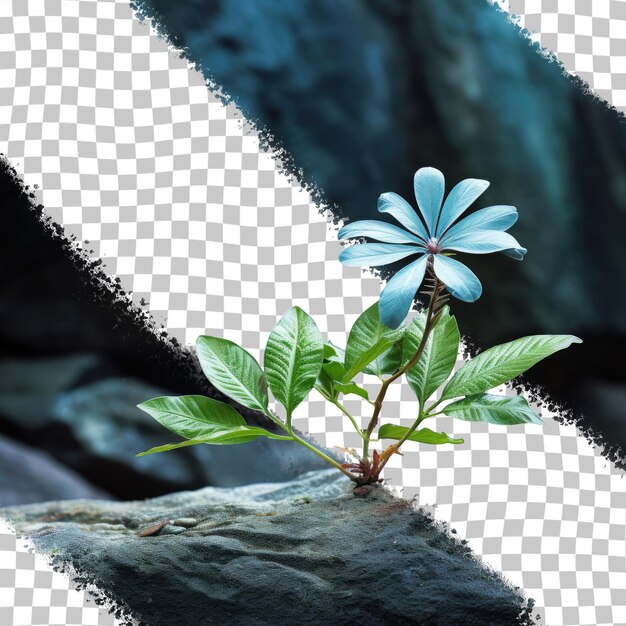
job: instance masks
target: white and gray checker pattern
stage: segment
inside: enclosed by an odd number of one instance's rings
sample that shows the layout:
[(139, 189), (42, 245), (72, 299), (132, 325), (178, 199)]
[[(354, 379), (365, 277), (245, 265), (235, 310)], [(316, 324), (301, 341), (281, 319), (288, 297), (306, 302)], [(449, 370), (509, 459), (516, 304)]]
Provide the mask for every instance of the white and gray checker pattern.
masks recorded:
[(52, 626), (76, 625), (81, 626), (114, 626), (115, 620), (106, 607), (100, 607), (82, 591), (78, 591), (68, 578), (52, 571), (48, 558), (33, 551), (27, 540), (15, 536), (8, 525), (0, 521), (0, 625), (5, 626), (29, 626), (33, 625)]
[(505, 0), (499, 3), (513, 15), (518, 16), (520, 25), (529, 31), (533, 40), (539, 42), (545, 49), (556, 52), (559, 59), (570, 72), (578, 76), (590, 85), (593, 91), (619, 109), (626, 110), (626, 0)]
[[(330, 339), (340, 343), (359, 312), (377, 299), (380, 289), (377, 278), (340, 265), (335, 231), (297, 183), (282, 175), (271, 155), (260, 152), (258, 138), (234, 107), (225, 107), (208, 90), (203, 78), (145, 24), (135, 20), (126, 2), (115, 0), (0, 0), (0, 148), (23, 173), (27, 184), (40, 186), (40, 199), (50, 215), (103, 260), (110, 275), (118, 276), (137, 304), (144, 298), (152, 315), (173, 335), (189, 345), (202, 333), (225, 335), (258, 356), (276, 319), (295, 303), (307, 309)], [(533, 597), (546, 625), (626, 624), (626, 482), (620, 472), (572, 428), (547, 417), (546, 426), (503, 428), (438, 418), (435, 427), (467, 440), (453, 450), (416, 444), (391, 463), (386, 474), (393, 484), (450, 523), (486, 561)], [(13, 556), (8, 531), (1, 531), (0, 570), (33, 570), (32, 583), (5, 576), (0, 584), (0, 625), (34, 623), (22, 604), (29, 595), (16, 589), (43, 589), (70, 583), (56, 572), (49, 580), (33, 572), (46, 571), (45, 564)], [(295, 425), (328, 446), (357, 446), (358, 440), (346, 421), (314, 397), (295, 414)], [(575, 15), (589, 3), (510, 1), (510, 10), (520, 15)], [(581, 36), (606, 41), (599, 49), (619, 54), (624, 20), (613, 6), (626, 3), (599, 1), (597, 6), (608, 7), (611, 26), (595, 35), (584, 29)], [(391, 390), (385, 415), (409, 422), (416, 409), (410, 389), (404, 384)], [(76, 614), (60, 617), (52, 605), (44, 623), (73, 623)], [(86, 603), (81, 623), (111, 623), (87, 614), (93, 607)], [(619, 85), (619, 69), (609, 63), (612, 90)], [(359, 401), (349, 401), (348, 408), (368, 414)], [(579, 73), (589, 70), (575, 65), (568, 68)]]

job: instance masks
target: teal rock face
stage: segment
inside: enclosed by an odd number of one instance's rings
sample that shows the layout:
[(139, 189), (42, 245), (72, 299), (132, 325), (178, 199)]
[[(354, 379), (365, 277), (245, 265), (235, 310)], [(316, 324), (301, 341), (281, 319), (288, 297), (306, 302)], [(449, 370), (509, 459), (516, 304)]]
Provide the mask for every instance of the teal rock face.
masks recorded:
[(117, 601), (141, 623), (150, 624), (387, 624), (496, 625), (524, 623), (517, 620), (526, 603), (520, 591), (508, 587), (502, 579), (475, 559), (468, 548), (406, 502), (396, 498), (382, 488), (376, 488), (366, 497), (353, 497), (350, 482), (333, 470), (310, 473), (288, 483), (259, 484), (229, 489), (208, 488), (137, 502), (76, 501), (47, 503), (0, 510), (0, 515), (15, 520), (17, 533), (31, 536), (40, 551), (56, 554), (56, 566), (73, 565), (81, 582), (95, 582), (105, 595)]

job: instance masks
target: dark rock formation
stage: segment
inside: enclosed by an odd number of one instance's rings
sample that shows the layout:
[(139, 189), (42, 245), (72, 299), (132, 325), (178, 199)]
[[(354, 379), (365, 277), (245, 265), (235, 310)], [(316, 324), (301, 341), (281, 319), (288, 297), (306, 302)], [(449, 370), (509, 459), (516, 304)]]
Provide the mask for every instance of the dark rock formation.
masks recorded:
[(38, 550), (56, 554), (57, 566), (71, 565), (78, 571), (78, 582), (95, 582), (109, 597), (121, 602), (142, 623), (157, 624), (352, 624), (507, 625), (530, 622), (521, 592), (507, 586), (500, 577), (479, 563), (464, 544), (452, 538), (422, 513), (378, 487), (365, 498), (352, 496), (350, 482), (333, 470), (313, 472), (291, 482), (224, 489), (207, 488), (196, 492), (178, 493), (148, 501), (119, 503), (86, 501), (48, 503), (0, 510), (0, 514), (15, 521), (17, 533), (31, 535)]
[[(259, 439), (240, 446), (199, 446), (167, 453), (167, 457), (152, 455), (137, 459), (135, 453), (178, 439), (135, 405), (150, 398), (171, 394), (164, 390), (133, 379), (115, 376), (102, 360), (95, 355), (76, 355), (56, 358), (6, 360), (0, 364), (0, 428), (40, 448), (93, 483), (123, 499), (146, 497), (174, 490), (198, 488), (207, 485), (232, 486), (256, 482), (283, 480), (313, 469), (326, 468), (325, 462), (296, 443)], [(24, 466), (27, 477), (36, 478), (36, 473)], [(11, 474), (17, 478), (21, 469), (18, 465)], [(70, 496), (61, 491), (57, 499)]]
[(84, 498), (110, 499), (110, 494), (89, 484), (80, 475), (61, 465), (45, 453), (0, 436), (0, 506), (12, 506), (52, 500), (70, 500)]

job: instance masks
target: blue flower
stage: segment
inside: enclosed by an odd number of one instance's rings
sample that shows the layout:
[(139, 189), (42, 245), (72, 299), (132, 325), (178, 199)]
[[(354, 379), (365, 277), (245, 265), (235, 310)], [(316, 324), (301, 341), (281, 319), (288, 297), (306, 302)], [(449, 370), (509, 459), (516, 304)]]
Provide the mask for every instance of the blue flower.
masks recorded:
[(444, 202), (444, 176), (438, 169), (427, 167), (418, 170), (414, 177), (414, 192), (421, 216), (400, 196), (392, 192), (383, 193), (378, 199), (378, 212), (391, 214), (404, 228), (376, 220), (363, 220), (348, 224), (338, 232), (339, 239), (367, 237), (384, 243), (365, 243), (344, 248), (338, 257), (342, 263), (351, 266), (375, 267), (390, 264), (413, 255), (420, 255), (417, 259), (399, 271), (390, 279), (381, 293), (380, 302), (381, 321), (389, 327), (396, 328), (404, 321), (410, 309), (416, 292), (422, 282), (429, 263), (435, 274), (453, 296), (465, 302), (477, 301), (482, 292), (482, 285), (474, 273), (467, 267), (450, 256), (449, 252), (462, 252), (478, 254), (501, 252), (517, 260), (522, 260), (526, 251), (506, 230), (516, 222), (518, 216), (516, 208), (511, 206), (493, 206), (476, 211), (455, 224), (454, 223), (489, 186), (488, 180), (464, 179), (452, 189)]

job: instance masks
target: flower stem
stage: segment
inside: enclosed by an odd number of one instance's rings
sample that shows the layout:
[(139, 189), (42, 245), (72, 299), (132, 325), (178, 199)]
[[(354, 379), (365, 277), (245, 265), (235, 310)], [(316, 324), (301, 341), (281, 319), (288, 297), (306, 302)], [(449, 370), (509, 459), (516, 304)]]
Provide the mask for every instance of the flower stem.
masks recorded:
[(357, 477), (346, 469), (339, 463), (315, 447), (305, 440), (300, 437), (290, 428), (290, 431), (292, 439), (304, 446), (316, 454), (335, 467), (352, 480), (356, 482)]
[(413, 424), (407, 431), (404, 435), (398, 442), (396, 445), (398, 449), (413, 433), (417, 428), (425, 419), (429, 417), (429, 415), (425, 413), (421, 413), (417, 420)]
[(264, 412), (264, 413), (269, 419), (281, 428), (289, 433), (289, 429), (287, 425), (283, 422), (268, 409), (267, 408)]
[[(280, 420), (268, 410), (265, 413), (270, 419), (284, 430), (289, 433), (289, 436), (281, 436), (280, 440), (293, 440), (307, 448), (338, 469), (353, 481), (357, 479), (357, 477), (346, 469), (339, 463), (297, 435), (293, 430), (291, 423), (291, 413), (287, 417), (287, 422), (285, 423)], [(362, 437), (362, 433), (359, 429), (358, 431)]]
[(357, 423), (355, 417), (337, 400), (328, 400), (343, 412), (350, 420), (355, 429), (361, 438), (365, 436), (363, 431)]
[(432, 408), (435, 408), (434, 404), (429, 410), (425, 411), (425, 416), (428, 417), (433, 417), (433, 416), (442, 414), (446, 411), (443, 410), (437, 411), (433, 413), (431, 412)]
[(430, 334), (439, 319), (440, 310), (434, 311), (438, 303), (438, 298), (445, 286), (435, 276), (433, 287), (430, 296), (427, 312), (427, 317), (423, 334), (418, 347), (413, 357), (393, 375), (383, 381), (377, 397), (374, 403), (374, 410), (371, 418), (364, 435), (364, 441), (363, 458), (367, 458), (369, 450), (369, 441), (375, 427), (376, 427), (384, 399), (389, 385), (401, 376), (418, 362), (424, 350)]
[(329, 402), (334, 405), (349, 418), (352, 424), (359, 435), (362, 439), (364, 437), (364, 433), (360, 426), (358, 425), (354, 416), (340, 403), (338, 399), (334, 399), (324, 393), (318, 389), (318, 393)]

